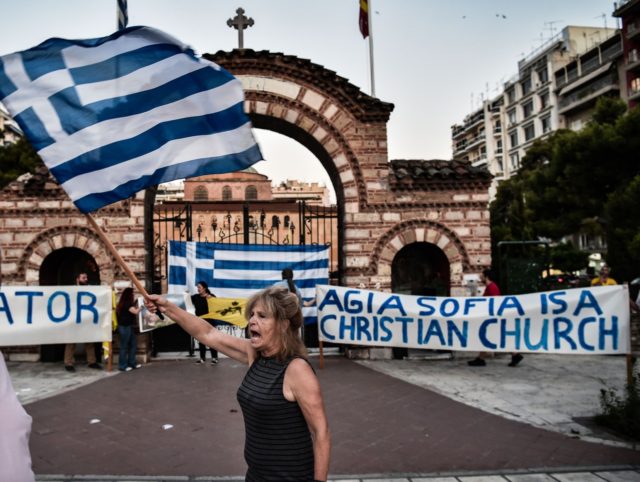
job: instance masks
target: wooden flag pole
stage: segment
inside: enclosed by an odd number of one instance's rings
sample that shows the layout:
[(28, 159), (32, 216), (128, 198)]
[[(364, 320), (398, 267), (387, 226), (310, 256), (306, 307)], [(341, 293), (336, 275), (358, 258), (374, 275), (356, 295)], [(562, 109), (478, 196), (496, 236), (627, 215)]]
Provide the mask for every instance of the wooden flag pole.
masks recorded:
[(324, 363), (323, 346), (323, 342), (321, 339), (319, 342), (319, 350), (320, 358), (319, 365), (320, 369), (323, 369), (324, 367)]
[(144, 287), (133, 272), (122, 258), (115, 247), (97, 223), (90, 213), (85, 213), (85, 215), (90, 224), (103, 243), (113, 256), (120, 267), (124, 270), (126, 274), (145, 299), (149, 300), (149, 295)]
[[(113, 256), (118, 264), (125, 272), (135, 286), (145, 299), (149, 299), (149, 295), (142, 284), (120, 255), (113, 244), (98, 224), (90, 213), (85, 213), (87, 220), (106, 247)], [(112, 371), (113, 347), (113, 343), (109, 343), (108, 372)]]

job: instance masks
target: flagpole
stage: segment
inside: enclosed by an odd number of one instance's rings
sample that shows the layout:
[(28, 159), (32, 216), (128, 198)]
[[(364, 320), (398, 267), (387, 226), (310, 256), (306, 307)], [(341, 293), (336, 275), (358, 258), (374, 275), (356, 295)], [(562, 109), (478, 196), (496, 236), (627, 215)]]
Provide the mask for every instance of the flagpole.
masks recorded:
[(372, 16), (372, 0), (367, 1), (368, 6), (367, 11), (369, 42), (370, 78), (371, 84), (371, 96), (375, 98), (375, 90), (374, 67), (373, 42)]
[[(145, 288), (120, 255), (113, 244), (98, 224), (90, 213), (84, 213), (89, 223), (105, 246), (115, 259), (117, 264), (122, 268), (134, 285), (146, 300), (150, 298)], [(109, 356), (107, 370), (112, 371), (113, 350), (111, 345), (109, 349)], [(162, 319), (165, 317), (158, 311), (157, 316)]]
[(90, 213), (84, 213), (87, 219), (100, 239), (115, 259), (117, 263), (124, 271), (144, 298), (148, 300), (149, 296), (145, 288), (120, 255), (117, 250)]
[[(115, 253), (115, 257), (122, 262), (121, 266), (127, 273), (131, 273), (130, 278), (142, 294), (147, 292), (128, 267), (108, 238), (104, 234), (93, 218), (90, 214), (85, 214), (96, 232), (110, 250), (112, 250), (112, 254)], [(127, 0), (117, 0), (117, 29), (122, 30), (126, 28), (128, 23), (128, 9)], [(108, 352), (107, 371), (112, 372), (113, 352), (113, 342), (107, 342), (108, 348)], [(148, 299), (148, 294), (144, 297)]]

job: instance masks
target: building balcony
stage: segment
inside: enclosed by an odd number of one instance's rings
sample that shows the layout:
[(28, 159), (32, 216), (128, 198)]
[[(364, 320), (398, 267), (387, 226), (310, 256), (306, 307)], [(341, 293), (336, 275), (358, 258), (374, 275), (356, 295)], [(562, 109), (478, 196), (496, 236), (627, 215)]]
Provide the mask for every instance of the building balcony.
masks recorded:
[(484, 156), (477, 159), (471, 161), (472, 166), (475, 167), (479, 167), (486, 166), (487, 164), (487, 158), (488, 157)]
[(627, 27), (626, 33), (625, 35), (626, 39), (630, 40), (639, 36), (640, 36), (640, 28), (639, 28), (633, 24), (629, 24)]

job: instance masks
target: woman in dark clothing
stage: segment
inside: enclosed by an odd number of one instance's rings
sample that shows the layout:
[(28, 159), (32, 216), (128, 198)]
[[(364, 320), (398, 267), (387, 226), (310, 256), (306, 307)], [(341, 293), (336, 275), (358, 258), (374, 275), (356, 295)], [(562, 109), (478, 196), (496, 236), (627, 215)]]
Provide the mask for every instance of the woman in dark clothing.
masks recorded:
[(303, 320), (296, 295), (281, 287), (271, 287), (256, 294), (247, 303), (245, 314), (249, 323), (250, 340), (228, 335), (157, 295), (151, 295), (146, 305), (151, 311), (157, 309), (166, 314), (202, 343), (214, 347), (228, 356), (249, 365), (249, 369), (238, 391), (237, 397), (242, 408), (245, 422), (245, 459), (248, 466), (246, 481), (294, 481), (299, 482), (326, 481), (329, 467), (330, 441), (328, 425), (318, 379), (306, 358), (306, 350), (298, 333)]
[[(192, 295), (191, 299), (195, 309), (195, 315), (199, 317), (205, 315), (209, 312), (207, 299), (215, 296), (210, 291), (207, 283), (203, 281), (199, 281), (196, 286), (197, 290), (197, 294)], [(206, 345), (199, 343), (199, 350), (200, 358), (197, 363), (204, 364), (206, 360)], [(211, 356), (213, 365), (218, 363), (218, 353), (214, 348), (210, 347)]]
[(130, 371), (136, 368), (140, 368), (141, 365), (136, 363), (137, 342), (134, 328), (136, 323), (136, 318), (141, 309), (135, 305), (135, 301), (133, 288), (129, 287), (123, 290), (116, 308), (116, 313), (118, 324), (118, 330), (120, 343), (119, 352), (119, 371)]

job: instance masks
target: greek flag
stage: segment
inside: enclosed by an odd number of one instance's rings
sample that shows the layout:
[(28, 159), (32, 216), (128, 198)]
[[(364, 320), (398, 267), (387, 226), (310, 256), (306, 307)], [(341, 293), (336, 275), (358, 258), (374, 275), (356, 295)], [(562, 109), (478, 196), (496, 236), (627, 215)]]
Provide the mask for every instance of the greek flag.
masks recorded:
[[(294, 282), (301, 292), (303, 300), (315, 299), (315, 285), (320, 284), (328, 284), (329, 266), (329, 245), (255, 245), (176, 241), (170, 241), (168, 251), (168, 294), (196, 293), (196, 282), (205, 281), (214, 295), (226, 298), (248, 298), (256, 292), (282, 280), (281, 271), (287, 267), (294, 271)], [(316, 306), (302, 308), (306, 324), (317, 322)]]
[(196, 57), (190, 48), (163, 32), (147, 27), (131, 27), (103, 38), (84, 40), (50, 39), (32, 49), (0, 57), (0, 100), (8, 109), (54, 176), (82, 212), (90, 212), (119, 200), (126, 199), (144, 188), (176, 179), (242, 170), (263, 158), (252, 134), (250, 123), (243, 110), (243, 90), (240, 82), (216, 64)]

